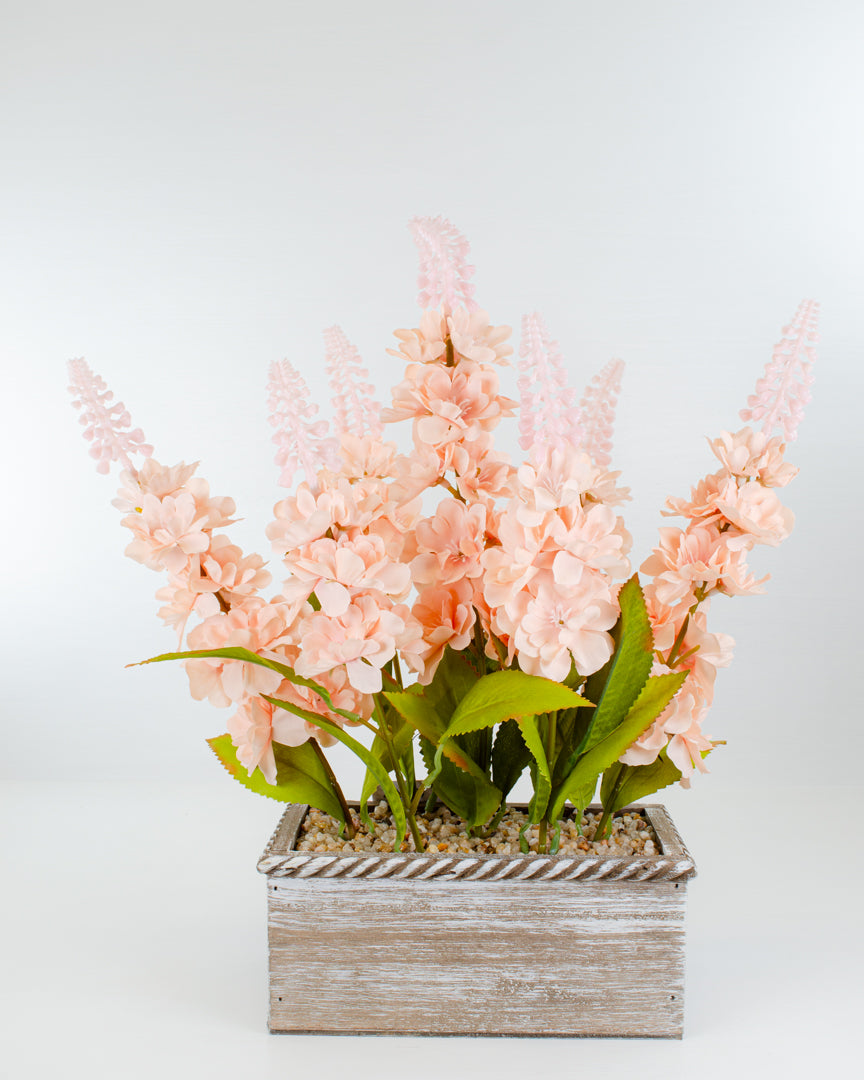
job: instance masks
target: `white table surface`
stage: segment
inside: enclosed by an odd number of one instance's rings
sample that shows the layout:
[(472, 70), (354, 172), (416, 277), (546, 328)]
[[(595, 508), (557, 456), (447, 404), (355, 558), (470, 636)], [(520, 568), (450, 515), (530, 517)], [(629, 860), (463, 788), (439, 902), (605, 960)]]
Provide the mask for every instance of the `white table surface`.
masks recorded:
[[(276, 805), (222, 785), (187, 788), (140, 784), (10, 784), (0, 793), (2, 858), (0, 1000), (0, 1076), (5, 1080), (53, 1078), (308, 1078), (386, 1076), (436, 1077), (579, 1075), (716, 1078), (860, 1076), (859, 1032), (862, 1012), (861, 836), (851, 816), (861, 801), (857, 789), (807, 792), (823, 816), (811, 817), (800, 792), (766, 787), (759, 796), (706, 783), (701, 791), (672, 793), (666, 800), (700, 869), (689, 893), (685, 1037), (684, 1041), (273, 1036), (266, 1031), (266, 923), (264, 882), (254, 864), (280, 812)], [(782, 806), (779, 840), (770, 852), (762, 851), (761, 816)]]

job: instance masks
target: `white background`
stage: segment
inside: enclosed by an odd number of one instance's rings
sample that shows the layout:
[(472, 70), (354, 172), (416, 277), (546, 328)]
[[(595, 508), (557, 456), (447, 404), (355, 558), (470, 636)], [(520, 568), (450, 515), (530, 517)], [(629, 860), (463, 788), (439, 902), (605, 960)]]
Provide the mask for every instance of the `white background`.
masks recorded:
[[(4, 377), (3, 464), (3, 933), (0, 1077), (83, 1076), (334, 1075), (347, 1069), (469, 1072), (482, 1060), (502, 1077), (564, 1067), (634, 1068), (646, 1075), (757, 1075), (772, 1064), (803, 1077), (818, 1062), (848, 1065), (861, 942), (857, 926), (856, 799), (860, 791), (859, 586), (864, 214), (861, 122), (864, 15), (855, 0), (821, 2), (407, 3), (27, 3), (0, 3), (0, 358)], [(213, 491), (238, 500), (237, 543), (267, 555), (263, 531), (278, 496), (263, 391), (270, 360), (289, 357), (326, 411), (321, 330), (337, 321), (363, 353), (383, 400), (402, 367), (385, 353), (395, 327), (416, 325), (416, 259), (405, 225), (414, 214), (447, 215), (471, 239), (478, 299), (498, 324), (541, 310), (580, 388), (609, 357), (627, 361), (613, 456), (635, 498), (626, 510), (637, 565), (651, 548), (664, 496), (681, 493), (715, 465), (703, 437), (738, 425), (737, 413), (801, 298), (822, 301), (822, 340), (813, 402), (790, 455), (802, 474), (784, 493), (799, 522), (782, 548), (758, 552), (756, 568), (773, 575), (766, 596), (715, 604), (711, 628), (735, 635), (740, 654), (720, 679), (708, 733), (729, 743), (711, 756), (711, 775), (667, 798), (701, 869), (691, 897), (687, 1037), (682, 1045), (630, 1043), (278, 1039), (264, 1033), (264, 890), (253, 869), (279, 809), (229, 784), (202, 740), (224, 730), (226, 715), (189, 699), (181, 669), (123, 667), (173, 645), (155, 617), (157, 576), (124, 558), (111, 481), (94, 472), (65, 392), (65, 359), (82, 354), (125, 402), (164, 462), (198, 459)], [(334, 754), (351, 795), (360, 786), (353, 762)]]

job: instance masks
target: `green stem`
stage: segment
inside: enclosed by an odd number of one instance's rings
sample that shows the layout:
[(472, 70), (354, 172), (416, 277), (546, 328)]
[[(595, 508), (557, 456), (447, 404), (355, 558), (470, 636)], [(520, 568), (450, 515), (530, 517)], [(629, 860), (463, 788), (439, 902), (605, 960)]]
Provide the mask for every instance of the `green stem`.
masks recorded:
[(595, 832), (594, 840), (600, 840), (604, 838), (615, 810), (615, 805), (617, 797), (630, 767), (626, 765), (620, 765), (619, 772), (614, 783), (599, 823)]
[(326, 756), (317, 740), (313, 737), (310, 741), (314, 750), (322, 764), (341, 807), (344, 817), (344, 839), (352, 840), (356, 833), (353, 823), (353, 817), (341, 787), (338, 782)]
[(398, 653), (394, 652), (393, 659), (394, 675), (401, 691), (404, 687), (403, 681)]
[(606, 810), (602, 815), (594, 836), (594, 840), (599, 842), (605, 838), (605, 835), (612, 817), (612, 811)]
[[(554, 772), (554, 756), (557, 737), (557, 712), (548, 713), (545, 733), (544, 750), (551, 776)], [(545, 814), (543, 819), (540, 823), (538, 839), (538, 852), (547, 854), (547, 818)]]
[(413, 800), (409, 798), (397, 757), (391, 734), (386, 721), (382, 718), (379, 728), (379, 733), (385, 742), (393, 765), (397, 788), (406, 813), (406, 817), (411, 831), (416, 851), (421, 852), (425, 850), (425, 846), (417, 824), (413, 806)]

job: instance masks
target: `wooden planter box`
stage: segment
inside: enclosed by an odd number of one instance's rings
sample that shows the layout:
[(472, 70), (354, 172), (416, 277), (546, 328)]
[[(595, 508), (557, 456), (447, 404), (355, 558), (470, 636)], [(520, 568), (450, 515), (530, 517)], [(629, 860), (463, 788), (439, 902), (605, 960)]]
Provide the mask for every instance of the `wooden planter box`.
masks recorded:
[(684, 1004), (684, 922), (687, 885), (695, 873), (695, 865), (663, 806), (642, 807), (662, 846), (657, 855), (628, 857), (581, 855), (318, 854), (292, 850), (307, 807), (292, 804), (285, 812), (257, 868), (267, 875), (270, 976), (270, 1032), (374, 1034), (682, 1037)]

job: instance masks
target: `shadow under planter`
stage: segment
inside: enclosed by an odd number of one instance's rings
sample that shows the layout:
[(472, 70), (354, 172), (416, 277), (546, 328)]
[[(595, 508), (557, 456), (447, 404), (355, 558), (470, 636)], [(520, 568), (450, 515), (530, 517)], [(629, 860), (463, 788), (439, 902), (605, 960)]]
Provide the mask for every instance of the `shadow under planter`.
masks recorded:
[(679, 1037), (683, 1036), (686, 891), (696, 866), (663, 806), (638, 807), (655, 830), (661, 851), (649, 856), (372, 853), (320, 854), (293, 850), (308, 807), (289, 805), (257, 867), (267, 875), (271, 1032), (366, 1034)]

